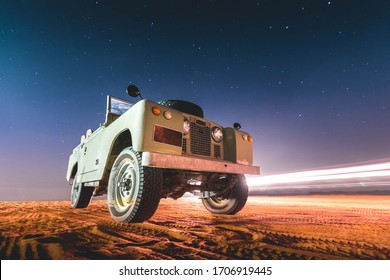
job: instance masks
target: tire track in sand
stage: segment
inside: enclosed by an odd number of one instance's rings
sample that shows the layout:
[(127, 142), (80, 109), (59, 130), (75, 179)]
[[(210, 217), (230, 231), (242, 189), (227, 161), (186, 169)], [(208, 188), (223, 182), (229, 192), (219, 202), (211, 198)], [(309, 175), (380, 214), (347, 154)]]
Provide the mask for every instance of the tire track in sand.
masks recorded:
[(87, 209), (70, 209), (69, 202), (32, 202), (20, 203), (0, 202), (0, 259), (390, 259), (390, 199), (365, 197), (355, 200), (336, 197), (323, 197), (319, 200), (314, 197), (305, 197), (283, 198), (250, 198), (246, 207), (237, 215), (211, 215), (195, 200), (185, 199), (176, 201), (168, 200), (162, 201), (156, 214), (150, 221), (140, 224), (117, 223), (111, 220), (105, 201), (93, 201)]

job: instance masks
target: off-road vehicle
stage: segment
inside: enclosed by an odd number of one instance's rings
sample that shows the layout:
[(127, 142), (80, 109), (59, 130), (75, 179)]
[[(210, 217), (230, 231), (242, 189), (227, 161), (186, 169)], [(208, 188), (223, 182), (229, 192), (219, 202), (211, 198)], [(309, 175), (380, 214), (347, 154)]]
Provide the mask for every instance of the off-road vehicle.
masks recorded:
[(81, 137), (81, 141), (70, 156), (66, 178), (71, 186), (71, 208), (84, 208), (88, 206), (92, 196), (107, 194), (109, 212), (115, 221), (140, 222), (148, 220), (155, 212), (161, 198), (180, 198), (187, 192), (198, 195), (209, 212), (216, 214), (235, 214), (244, 207), (248, 196), (248, 188), (244, 174), (260, 174), (260, 168), (253, 165), (252, 136), (241, 130), (238, 122), (232, 127), (225, 127), (204, 118), (202, 108), (192, 103), (178, 100), (168, 100), (157, 102), (143, 99), (137, 87), (131, 84), (126, 90), (131, 97), (141, 97), (141, 100), (135, 103), (109, 96), (107, 98), (107, 109), (105, 122), (94, 132), (90, 129)]

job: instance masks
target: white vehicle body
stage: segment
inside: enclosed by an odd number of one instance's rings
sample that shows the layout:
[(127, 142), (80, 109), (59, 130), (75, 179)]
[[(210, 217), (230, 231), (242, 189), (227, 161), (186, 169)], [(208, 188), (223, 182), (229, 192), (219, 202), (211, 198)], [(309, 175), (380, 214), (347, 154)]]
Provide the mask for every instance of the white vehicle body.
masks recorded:
[[(66, 178), (72, 185), (72, 207), (79, 208), (88, 206), (91, 197), (107, 193), (113, 207), (110, 211), (115, 220), (131, 222), (148, 220), (152, 214), (142, 214), (130, 215), (128, 210), (134, 206), (134, 200), (140, 195), (140, 201), (143, 195), (136, 189), (142, 187), (141, 192), (148, 192), (143, 187), (144, 172), (151, 175), (152, 181), (147, 188), (153, 191), (157, 189), (155, 196), (164, 197), (179, 198), (186, 192), (199, 192), (203, 201), (218, 197), (220, 201), (228, 199), (225, 195), (230, 192), (239, 180), (246, 186), (244, 174), (260, 174), (260, 168), (253, 165), (253, 155), (252, 138), (248, 133), (229, 127), (225, 128), (200, 116), (178, 110), (168, 102), (167, 104), (144, 100), (134, 103), (108, 96), (106, 120), (95, 132), (89, 130), (70, 156)], [(123, 169), (116, 177), (111, 173), (119, 168)], [(117, 162), (120, 155), (124, 162)], [(184, 101), (173, 101), (177, 104), (184, 103)], [(136, 203), (135, 208), (141, 208)], [(157, 209), (157, 205), (151, 207)]]

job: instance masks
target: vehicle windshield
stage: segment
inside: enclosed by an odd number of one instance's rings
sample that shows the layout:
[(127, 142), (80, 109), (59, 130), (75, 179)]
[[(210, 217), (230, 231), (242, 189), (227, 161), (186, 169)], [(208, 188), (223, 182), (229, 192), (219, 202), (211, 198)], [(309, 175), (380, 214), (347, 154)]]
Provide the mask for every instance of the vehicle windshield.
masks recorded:
[(134, 103), (124, 100), (115, 97), (111, 97), (110, 95), (108, 102), (108, 112), (114, 114), (118, 115), (122, 115), (124, 113), (130, 108), (134, 105)]

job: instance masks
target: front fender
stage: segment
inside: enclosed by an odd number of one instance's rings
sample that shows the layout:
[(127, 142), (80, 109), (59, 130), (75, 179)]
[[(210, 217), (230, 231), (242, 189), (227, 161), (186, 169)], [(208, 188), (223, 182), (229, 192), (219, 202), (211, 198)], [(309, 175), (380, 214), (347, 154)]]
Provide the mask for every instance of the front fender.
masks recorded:
[(69, 182), (71, 178), (75, 175), (75, 170), (77, 170), (77, 160), (74, 154), (71, 154), (69, 158), (68, 167), (66, 176), (66, 180)]

